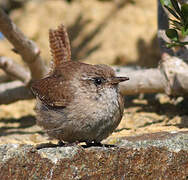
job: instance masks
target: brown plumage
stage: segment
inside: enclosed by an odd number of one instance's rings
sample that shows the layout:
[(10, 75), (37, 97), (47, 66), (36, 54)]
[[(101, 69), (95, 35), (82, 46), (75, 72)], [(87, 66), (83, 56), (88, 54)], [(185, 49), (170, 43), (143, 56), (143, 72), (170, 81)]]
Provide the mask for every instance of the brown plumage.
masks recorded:
[(71, 59), (71, 55), (70, 44), (67, 32), (64, 26), (62, 25), (60, 26), (59, 26), (57, 30), (54, 30), (50, 29), (49, 32), (49, 38), (51, 53), (53, 58), (54, 66), (57, 67), (62, 63), (65, 61), (70, 61)]
[(87, 143), (93, 142), (99, 142), (108, 136), (119, 124), (123, 114), (124, 103), (122, 95), (120, 94), (118, 84), (129, 79), (126, 77), (116, 77), (113, 69), (105, 65), (91, 65), (79, 62), (71, 61), (70, 45), (67, 33), (63, 25), (60, 25), (57, 30), (50, 30), (49, 34), (50, 44), (54, 65), (48, 77), (46, 77), (32, 84), (32, 90), (37, 99), (37, 104), (36, 108), (37, 116), (37, 123), (44, 128), (50, 137), (58, 139), (62, 141), (73, 142), (77, 141), (81, 142), (83, 141)]

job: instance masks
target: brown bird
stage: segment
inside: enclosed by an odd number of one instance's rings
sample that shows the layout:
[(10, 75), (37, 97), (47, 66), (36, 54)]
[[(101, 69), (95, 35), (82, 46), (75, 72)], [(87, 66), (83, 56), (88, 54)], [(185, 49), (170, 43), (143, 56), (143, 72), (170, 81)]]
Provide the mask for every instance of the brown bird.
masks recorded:
[(118, 84), (129, 79), (128, 77), (116, 77), (113, 69), (106, 65), (91, 65), (79, 62), (71, 61), (71, 53), (69, 39), (65, 27), (62, 25), (55, 30), (49, 30), (49, 36), (50, 46), (53, 59), (53, 66), (48, 76), (32, 84), (32, 90), (37, 100), (36, 110), (37, 114), (37, 123), (45, 129), (49, 137), (70, 143), (77, 142), (85, 142), (88, 144), (93, 143), (99, 143), (113, 132), (121, 121), (124, 108), (124, 102), (123, 97), (120, 92)]

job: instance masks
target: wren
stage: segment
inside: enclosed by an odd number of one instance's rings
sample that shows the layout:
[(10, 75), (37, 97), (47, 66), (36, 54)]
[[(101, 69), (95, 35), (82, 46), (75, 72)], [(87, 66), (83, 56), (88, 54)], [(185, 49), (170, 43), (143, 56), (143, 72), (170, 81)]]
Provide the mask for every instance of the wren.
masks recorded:
[(33, 94), (36, 96), (37, 104), (35, 109), (37, 114), (37, 124), (44, 128), (50, 138), (54, 138), (64, 142), (72, 143), (76, 142), (95, 143), (99, 143), (113, 132), (119, 124), (122, 118), (124, 109), (124, 100), (119, 90), (119, 83), (128, 80), (128, 77), (116, 77), (113, 69), (106, 65), (92, 65), (71, 60), (71, 53), (69, 40), (67, 32), (64, 26), (62, 25), (55, 30), (50, 30), (49, 35), (50, 47), (53, 59), (53, 65), (48, 75), (44, 78), (33, 83), (32, 88)]

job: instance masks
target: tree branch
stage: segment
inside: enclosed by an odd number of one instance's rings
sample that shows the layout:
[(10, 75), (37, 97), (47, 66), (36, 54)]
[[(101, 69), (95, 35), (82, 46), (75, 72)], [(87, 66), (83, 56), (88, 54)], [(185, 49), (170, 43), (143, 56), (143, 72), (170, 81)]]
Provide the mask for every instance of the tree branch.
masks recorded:
[(6, 57), (0, 57), (0, 68), (1, 68), (9, 75), (15, 78), (24, 82), (24, 83), (28, 83), (30, 80), (31, 79), (30, 74), (29, 72), (24, 69), (26, 68), (24, 68), (20, 65), (16, 63), (12, 60)]
[(120, 85), (120, 90), (123, 95), (133, 95), (141, 93), (155, 93), (164, 92), (165, 90), (165, 83), (166, 81), (163, 75), (160, 71), (160, 70), (156, 68), (154, 69), (149, 69), (131, 70), (133, 71), (129, 70), (126, 73), (126, 69), (123, 68), (123, 67), (118, 69), (118, 73), (116, 68), (115, 67), (117, 76), (126, 76), (130, 78), (130, 80), (126, 82), (122, 82)]
[(33, 97), (33, 96), (30, 90), (25, 86), (23, 82), (19, 81), (12, 81), (14, 82), (5, 83), (1, 84), (0, 87), (0, 105), (3, 104), (9, 104), (17, 101), (20, 100), (32, 99)]
[(11, 20), (5, 12), (0, 8), (0, 30), (8, 40), (12, 43), (16, 50), (21, 56), (24, 61), (24, 63), (25, 61), (30, 69), (32, 78), (33, 79), (39, 79), (43, 77), (47, 72), (47, 70), (44, 64), (44, 62), (40, 56), (40, 51), (39, 49), (34, 42), (25, 37), (24, 35)]
[(165, 57), (161, 60), (160, 65), (161, 72), (163, 73), (166, 80), (165, 87), (165, 91), (168, 95), (172, 95), (176, 96), (181, 95), (186, 96), (188, 93), (188, 65), (181, 59), (177, 57), (173, 56), (174, 57), (168, 56), (163, 56)]

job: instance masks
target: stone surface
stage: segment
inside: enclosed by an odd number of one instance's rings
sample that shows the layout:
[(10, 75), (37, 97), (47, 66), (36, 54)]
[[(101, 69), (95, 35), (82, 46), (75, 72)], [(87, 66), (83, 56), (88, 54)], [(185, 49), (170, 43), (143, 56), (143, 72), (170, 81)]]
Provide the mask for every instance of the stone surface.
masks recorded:
[(188, 132), (164, 132), (160, 133), (146, 134), (142, 136), (128, 137), (120, 138), (117, 145), (110, 147), (91, 147), (87, 148), (80, 145), (76, 146), (58, 147), (46, 147), (38, 150), (33, 146), (29, 145), (7, 144), (0, 146), (0, 179), (20, 179), (18, 180), (27, 179), (95, 179), (164, 179), (171, 179), (169, 180), (178, 179), (188, 179)]

